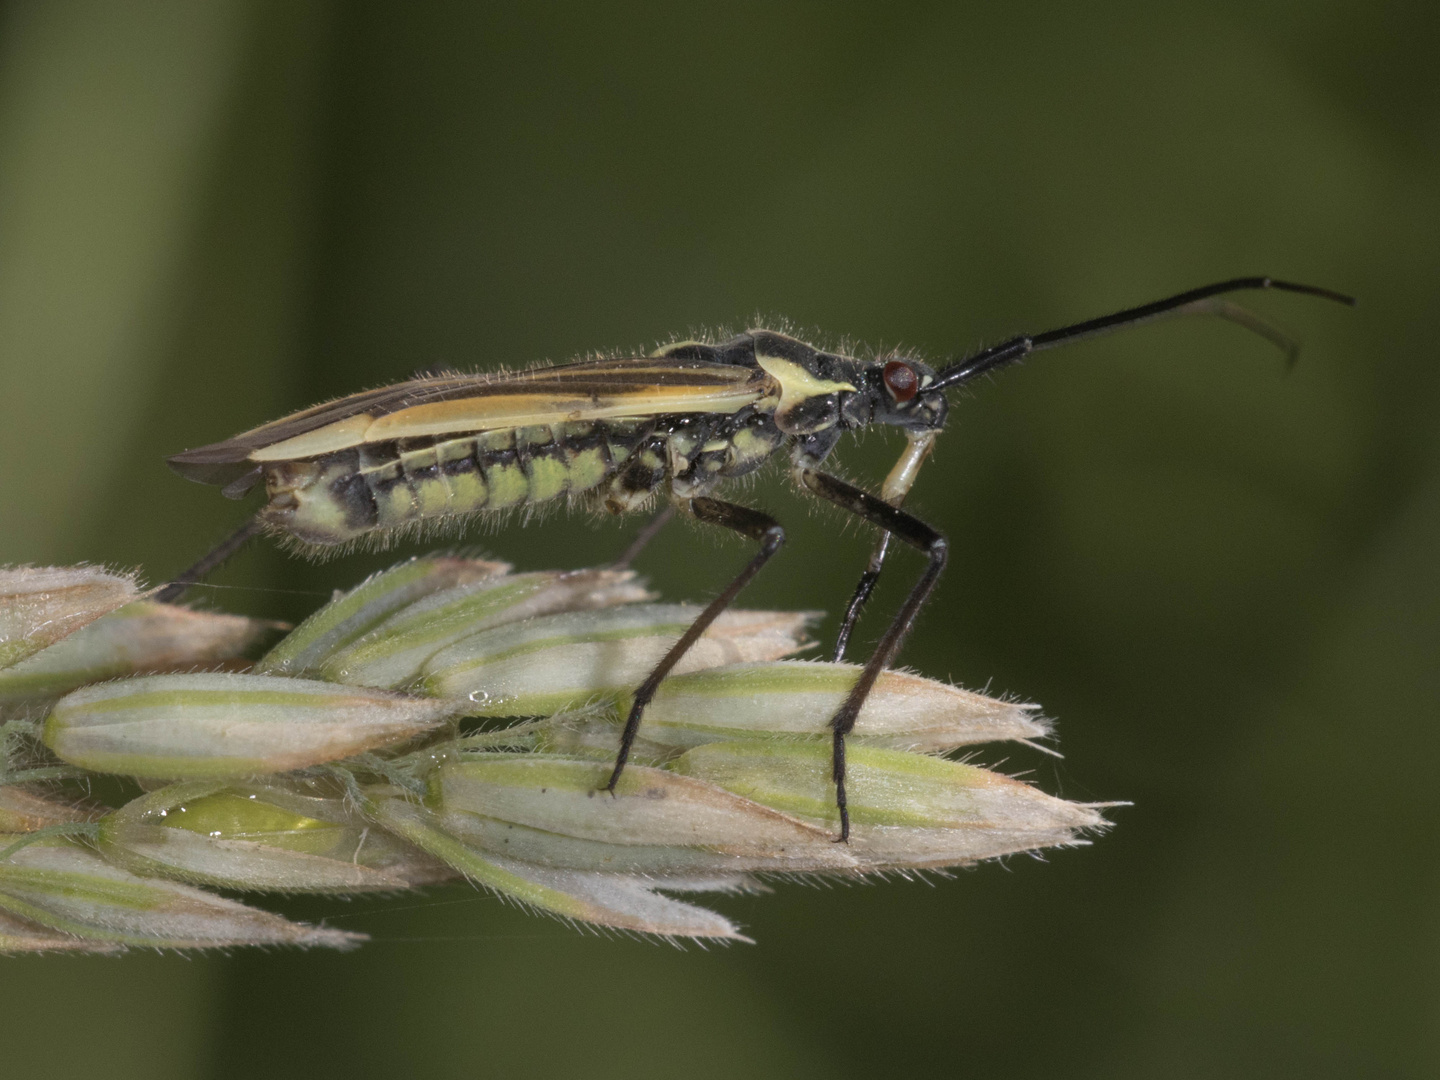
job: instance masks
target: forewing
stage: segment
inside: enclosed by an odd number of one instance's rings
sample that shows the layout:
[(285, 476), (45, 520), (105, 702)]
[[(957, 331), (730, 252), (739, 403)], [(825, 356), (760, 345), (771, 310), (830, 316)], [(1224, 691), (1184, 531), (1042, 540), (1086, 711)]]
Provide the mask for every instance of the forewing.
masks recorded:
[(291, 415), (221, 442), (175, 455), (168, 461), (180, 474), (206, 483), (226, 482), (262, 463), (312, 457), (368, 442), (427, 436), (455, 435), (531, 425), (677, 413), (734, 412), (774, 391), (771, 378), (761, 369), (729, 364), (644, 358), (593, 360), (510, 375), (461, 375), (424, 378), (359, 393)]

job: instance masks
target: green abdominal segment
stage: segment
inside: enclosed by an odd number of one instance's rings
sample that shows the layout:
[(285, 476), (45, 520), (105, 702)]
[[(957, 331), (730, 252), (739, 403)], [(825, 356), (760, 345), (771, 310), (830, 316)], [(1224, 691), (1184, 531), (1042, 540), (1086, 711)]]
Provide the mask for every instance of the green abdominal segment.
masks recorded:
[(265, 468), (268, 502), (259, 515), (265, 524), (308, 545), (340, 545), (369, 534), (392, 534), (422, 523), (545, 503), (558, 498), (594, 492), (613, 513), (639, 509), (668, 484), (681, 500), (706, 494), (721, 480), (751, 472), (778, 450), (785, 438), (775, 425), (767, 402), (729, 414), (689, 414), (535, 425), (442, 437), (365, 443), (318, 457), (273, 463)]
[(261, 512), (262, 520), (310, 544), (339, 545), (367, 534), (404, 529), (421, 521), (543, 503), (564, 495), (588, 492), (603, 484), (654, 429), (653, 421), (560, 424), (523, 427), (443, 439), (416, 439), (368, 444), (312, 459), (279, 463), (266, 469), (268, 504)]

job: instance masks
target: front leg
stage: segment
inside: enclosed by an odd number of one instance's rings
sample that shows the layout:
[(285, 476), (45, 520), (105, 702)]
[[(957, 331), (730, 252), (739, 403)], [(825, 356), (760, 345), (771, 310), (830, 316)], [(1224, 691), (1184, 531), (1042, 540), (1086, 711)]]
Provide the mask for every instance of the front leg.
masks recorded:
[(866, 568), (863, 572), (845, 609), (837, 635), (832, 660), (833, 664), (843, 662), (850, 637), (861, 614), (880, 577), (887, 554), (892, 533), (882, 532), (874, 547)]
[(644, 709), (665, 677), (721, 613), (732, 604), (740, 592), (784, 543), (785, 535), (783, 527), (766, 513), (703, 496), (689, 500), (689, 511), (697, 520), (729, 528), (760, 543), (760, 550), (734, 580), (707, 606), (635, 692), (624, 730), (614, 769), (606, 788), (613, 794), (626, 764), (638, 731)]
[[(837, 635), (832, 662), (839, 663), (843, 661), (848, 642), (860, 615), (879, 579), (891, 540), (891, 532), (883, 531), (875, 544), (869, 561), (845, 610)], [(894, 507), (900, 508), (914, 483), (920, 467), (933, 448), (936, 433), (932, 431), (909, 435), (907, 447), (886, 478), (881, 490), (881, 500)]]
[(849, 819), (845, 782), (845, 738), (852, 731), (859, 713), (879, 676), (895, 658), (919, 611), (931, 593), (947, 561), (948, 541), (934, 529), (909, 513), (830, 475), (803, 468), (799, 473), (799, 480), (809, 491), (860, 517), (926, 554), (930, 563), (911, 591), (863, 669), (857, 682), (831, 721), (833, 736), (833, 773), (841, 822), (840, 841), (848, 841)]

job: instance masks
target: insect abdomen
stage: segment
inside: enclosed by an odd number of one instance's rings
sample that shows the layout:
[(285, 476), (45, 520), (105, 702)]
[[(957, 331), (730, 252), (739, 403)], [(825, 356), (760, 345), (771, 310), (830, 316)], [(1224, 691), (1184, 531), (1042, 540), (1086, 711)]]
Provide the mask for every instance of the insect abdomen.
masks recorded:
[(428, 519), (455, 517), (546, 502), (567, 494), (592, 490), (611, 476), (633, 445), (622, 425), (598, 425), (585, 423), (508, 429), (440, 441), (416, 440), (368, 444), (310, 460), (279, 463), (266, 469), (268, 503), (261, 513), (267, 523), (307, 544), (332, 545), (345, 543), (370, 533), (394, 532)]

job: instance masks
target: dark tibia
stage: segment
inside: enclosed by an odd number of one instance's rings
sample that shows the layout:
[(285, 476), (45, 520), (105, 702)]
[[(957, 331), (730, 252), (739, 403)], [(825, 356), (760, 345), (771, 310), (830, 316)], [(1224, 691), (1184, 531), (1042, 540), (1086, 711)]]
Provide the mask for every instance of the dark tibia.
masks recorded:
[(605, 789), (613, 793), (622, 774), (638, 731), (644, 709), (661, 683), (684, 655), (722, 612), (732, 604), (737, 596), (784, 543), (785, 535), (783, 528), (770, 515), (734, 504), (708, 498), (697, 498), (690, 501), (689, 510), (700, 521), (725, 527), (758, 542), (761, 549), (734, 580), (707, 606), (635, 692), (632, 705), (628, 715), (614, 769)]
[(675, 511), (672, 503), (663, 509), (642, 528), (631, 543), (613, 565), (611, 569), (626, 570), (671, 519)]
[(157, 592), (152, 599), (162, 603), (173, 603), (179, 600), (191, 585), (202, 581), (227, 561), (261, 531), (262, 525), (256, 516), (250, 520)]
[(810, 491), (875, 525), (928, 555), (929, 565), (912, 589), (863, 669), (854, 687), (831, 721), (833, 736), (833, 772), (841, 821), (841, 842), (849, 839), (849, 819), (845, 783), (845, 738), (853, 729), (858, 715), (880, 674), (895, 658), (918, 613), (928, 598), (944, 568), (948, 555), (948, 542), (941, 534), (914, 516), (828, 474), (807, 470), (801, 472), (801, 480)]
[(881, 536), (873, 551), (866, 569), (862, 574), (847, 606), (837, 636), (832, 662), (839, 663), (843, 661), (849, 640), (863, 610), (879, 579), (888, 550), (891, 534), (885, 531)]

